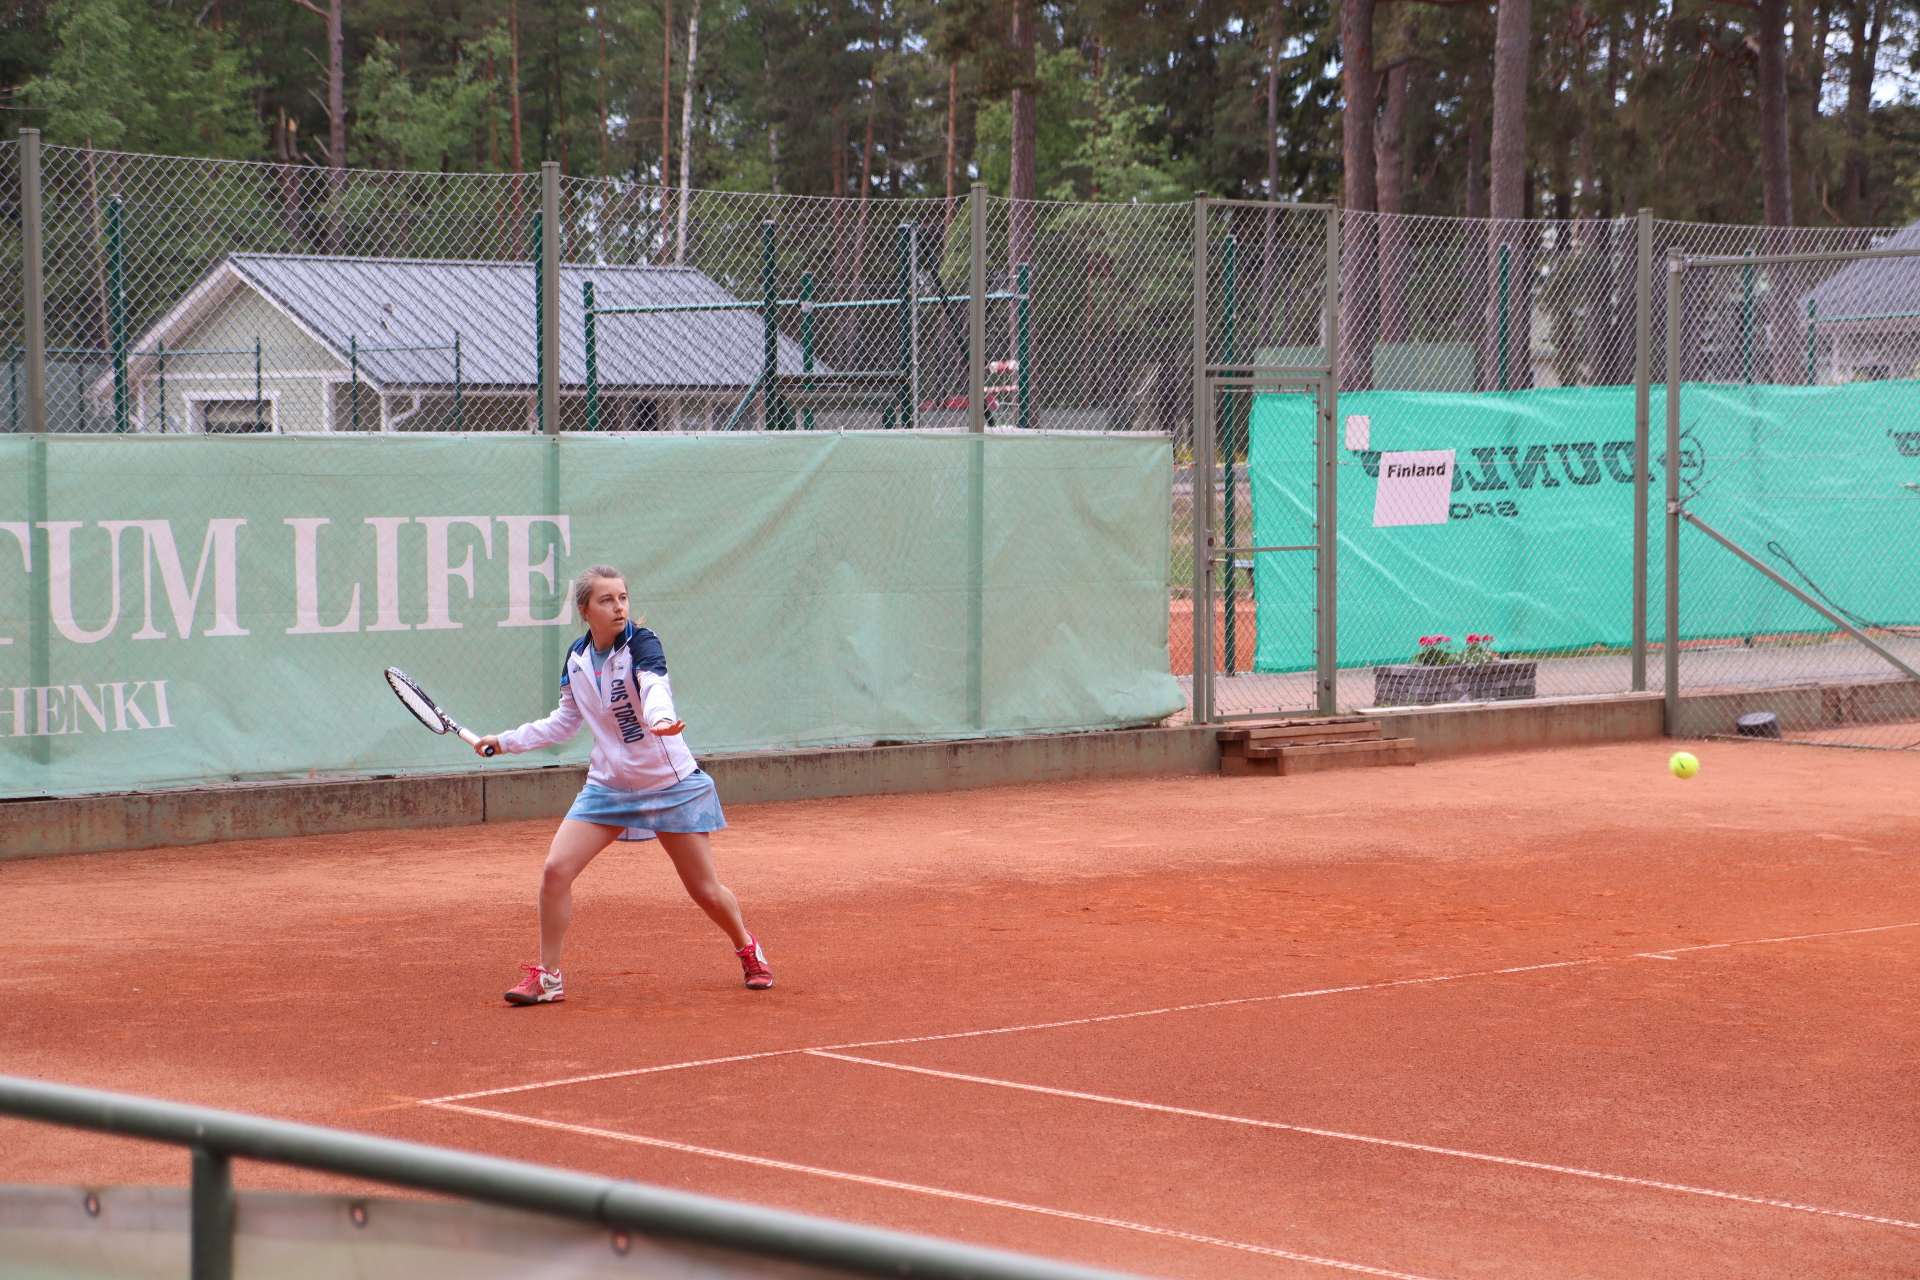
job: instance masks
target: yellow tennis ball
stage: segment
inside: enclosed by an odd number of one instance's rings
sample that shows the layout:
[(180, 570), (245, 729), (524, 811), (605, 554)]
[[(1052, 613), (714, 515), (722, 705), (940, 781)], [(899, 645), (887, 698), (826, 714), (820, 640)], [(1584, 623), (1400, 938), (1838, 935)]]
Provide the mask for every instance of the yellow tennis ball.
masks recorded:
[(1672, 755), (1669, 761), (1669, 769), (1675, 777), (1683, 779), (1691, 778), (1698, 772), (1699, 762), (1695, 756), (1686, 752), (1677, 752)]

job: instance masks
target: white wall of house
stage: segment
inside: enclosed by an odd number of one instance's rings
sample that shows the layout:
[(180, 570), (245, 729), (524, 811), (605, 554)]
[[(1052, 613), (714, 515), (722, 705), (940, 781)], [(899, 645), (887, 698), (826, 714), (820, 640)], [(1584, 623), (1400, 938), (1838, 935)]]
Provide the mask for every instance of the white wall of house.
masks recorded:
[[(444, 384), (417, 394), (407, 387), (381, 388), (363, 378), (357, 397), (351, 389), (350, 363), (307, 334), (296, 322), (252, 288), (241, 284), (204, 319), (167, 339), (164, 361), (153, 344), (129, 354), (130, 424), (135, 431), (166, 434), (253, 430), (257, 422), (276, 433), (467, 431), (534, 431), (537, 409), (533, 387), (464, 388), (459, 405)], [(745, 390), (650, 389), (626, 387), (601, 393), (601, 431), (717, 431), (731, 419)], [(585, 431), (588, 420), (584, 390), (569, 386), (561, 396), (561, 431)], [(90, 393), (96, 417), (113, 418), (112, 378), (95, 379)], [(762, 427), (759, 396), (734, 425), (745, 431)]]
[(1911, 321), (1889, 321), (1875, 325), (1841, 328), (1820, 333), (1816, 348), (1816, 376), (1820, 382), (1838, 383), (1920, 378), (1920, 329)]
[[(306, 334), (292, 320), (250, 288), (237, 288), (208, 318), (165, 344), (173, 352), (160, 359), (157, 345), (133, 352), (128, 361), (136, 430), (148, 432), (200, 432), (212, 418), (216, 425), (250, 415), (257, 394), (270, 428), (283, 433), (328, 431), (326, 383), (346, 378), (346, 364)], [(259, 350), (257, 383), (255, 344)]]

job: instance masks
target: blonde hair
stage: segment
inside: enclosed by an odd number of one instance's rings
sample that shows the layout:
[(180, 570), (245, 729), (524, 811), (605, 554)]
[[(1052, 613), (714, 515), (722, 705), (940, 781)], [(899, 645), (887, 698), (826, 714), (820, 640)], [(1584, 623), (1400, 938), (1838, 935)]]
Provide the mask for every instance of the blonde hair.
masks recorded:
[(601, 564), (591, 566), (580, 573), (573, 582), (573, 600), (576, 612), (583, 618), (592, 593), (594, 583), (606, 579), (617, 580), (626, 585), (626, 575), (618, 569), (608, 565)]

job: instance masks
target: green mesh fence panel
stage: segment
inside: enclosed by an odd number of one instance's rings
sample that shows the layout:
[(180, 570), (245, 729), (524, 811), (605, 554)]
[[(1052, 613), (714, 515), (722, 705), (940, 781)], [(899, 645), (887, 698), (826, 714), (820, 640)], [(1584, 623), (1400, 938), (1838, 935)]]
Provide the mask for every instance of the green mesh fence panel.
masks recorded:
[[(1502, 654), (1569, 654), (1623, 649), (1631, 642), (1633, 531), (1633, 387), (1595, 387), (1478, 394), (1367, 392), (1342, 394), (1338, 412), (1370, 416), (1370, 453), (1346, 453), (1340, 470), (1339, 625), (1341, 666), (1411, 661), (1424, 635), (1494, 634)], [(1811, 387), (1684, 384), (1681, 489), (1704, 519), (1791, 577), (1788, 558), (1833, 601), (1876, 624), (1911, 626), (1920, 610), (1907, 575), (1888, 573), (1884, 548), (1911, 546), (1920, 523), (1920, 381), (1887, 381)], [(1784, 592), (1751, 590), (1750, 570), (1700, 538), (1685, 546), (1683, 640), (1832, 632), (1836, 628)], [(1311, 541), (1312, 478), (1298, 441), (1311, 438), (1311, 408), (1276, 397), (1260, 397), (1252, 410), (1251, 461), (1256, 543), (1279, 546)], [(1258, 671), (1291, 671), (1312, 667), (1311, 585), (1302, 556), (1257, 556)], [(1454, 498), (1446, 524), (1376, 529), (1372, 522), (1379, 450), (1455, 449)], [(1664, 390), (1655, 385), (1648, 639), (1661, 636)]]
[[(812, 432), (773, 436), (286, 438), (175, 440), (116, 437), (0, 438), (0, 793), (31, 796), (230, 779), (468, 769), (479, 763), (456, 739), (431, 737), (397, 704), (380, 672), (400, 665), (469, 728), (498, 732), (552, 708), (563, 649), (582, 630), (563, 597), (571, 575), (603, 561), (627, 570), (636, 613), (661, 635), (695, 751), (1082, 729), (1154, 722), (1184, 705), (1166, 653), (1170, 444), (1162, 438)], [(586, 739), (520, 762), (585, 759)]]

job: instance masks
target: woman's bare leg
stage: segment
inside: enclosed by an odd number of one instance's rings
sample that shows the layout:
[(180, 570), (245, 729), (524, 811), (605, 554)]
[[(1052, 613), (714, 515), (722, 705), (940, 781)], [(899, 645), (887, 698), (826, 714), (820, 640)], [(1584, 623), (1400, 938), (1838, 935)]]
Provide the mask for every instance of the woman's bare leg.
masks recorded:
[(540, 966), (553, 971), (558, 971), (563, 944), (571, 921), (572, 882), (598, 854), (619, 836), (624, 828), (566, 818), (555, 833), (545, 864), (539, 894)]
[(658, 837), (692, 899), (729, 936), (736, 950), (747, 946), (752, 939), (743, 921), (737, 900), (731, 890), (719, 881), (713, 864), (710, 838), (707, 833), (677, 833), (659, 832)]

